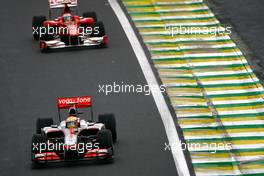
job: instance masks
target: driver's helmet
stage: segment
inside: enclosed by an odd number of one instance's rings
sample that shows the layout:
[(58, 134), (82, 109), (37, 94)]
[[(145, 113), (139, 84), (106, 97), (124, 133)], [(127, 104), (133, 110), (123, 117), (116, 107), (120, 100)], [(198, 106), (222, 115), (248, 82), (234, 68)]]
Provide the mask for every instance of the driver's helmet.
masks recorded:
[(77, 116), (77, 109), (74, 107), (70, 107), (68, 113), (70, 115)]
[(76, 116), (71, 115), (70, 114), (66, 120), (66, 127), (69, 128), (78, 128), (78, 120)]
[(72, 15), (69, 13), (65, 13), (63, 16), (64, 23), (65, 22), (71, 22), (72, 20)]

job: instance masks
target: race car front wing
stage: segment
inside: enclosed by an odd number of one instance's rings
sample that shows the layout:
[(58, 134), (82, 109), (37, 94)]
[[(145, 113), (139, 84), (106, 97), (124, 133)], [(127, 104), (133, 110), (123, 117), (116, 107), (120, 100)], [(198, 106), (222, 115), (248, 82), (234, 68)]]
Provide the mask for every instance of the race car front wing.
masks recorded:
[(103, 46), (107, 45), (108, 41), (108, 36), (104, 35), (106, 36), (100, 37), (92, 37), (82, 38), (82, 44), (68, 45), (67, 45), (58, 38), (58, 39), (48, 41), (42, 40), (41, 39), (39, 45), (41, 50), (55, 49), (66, 48), (80, 47)]
[(67, 158), (65, 152), (63, 155), (59, 154), (56, 152), (49, 151), (49, 152), (36, 153), (32, 153), (32, 161), (38, 163), (58, 162), (69, 161), (74, 161), (79, 160), (77, 161), (86, 160), (96, 160), (109, 159), (113, 159), (114, 155), (113, 154), (113, 149), (111, 148), (107, 149), (94, 149), (90, 150), (85, 153), (80, 155), (73, 158)]

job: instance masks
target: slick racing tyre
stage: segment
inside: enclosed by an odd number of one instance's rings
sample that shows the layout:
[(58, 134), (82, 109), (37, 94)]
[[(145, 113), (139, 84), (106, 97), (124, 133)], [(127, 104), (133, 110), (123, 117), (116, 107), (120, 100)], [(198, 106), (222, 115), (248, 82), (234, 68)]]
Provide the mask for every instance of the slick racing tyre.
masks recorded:
[(99, 145), (100, 148), (103, 149), (108, 149), (113, 147), (112, 135), (110, 130), (104, 129), (106, 130), (103, 130), (99, 131), (97, 135), (98, 135), (97, 137)]
[(36, 122), (36, 133), (39, 134), (41, 133), (41, 129), (45, 127), (49, 127), (49, 126), (53, 125), (53, 119), (51, 118), (38, 118)]
[(44, 151), (42, 150), (41, 150), (40, 146), (46, 145), (47, 139), (46, 141), (46, 137), (42, 134), (35, 134), (32, 136), (31, 151), (33, 153), (39, 153)]
[(98, 121), (101, 123), (105, 124), (106, 129), (109, 129), (110, 130), (112, 134), (112, 138), (113, 142), (116, 142), (117, 138), (116, 126), (116, 122), (114, 114), (101, 114), (100, 116), (99, 114)]
[(93, 31), (91, 35), (91, 37), (103, 37), (105, 34), (105, 30), (104, 26), (102, 22), (96, 22), (93, 26), (93, 28), (92, 26)]
[(34, 40), (39, 40), (40, 36), (39, 33), (40, 35), (40, 31), (43, 26), (43, 22), (46, 21), (46, 17), (44, 16), (34, 16), (32, 19), (32, 32)]
[(97, 16), (95, 12), (84, 12), (82, 15), (83, 17), (88, 18), (93, 18), (95, 23), (96, 21), (97, 23)]
[(44, 135), (42, 134), (35, 134), (32, 136), (31, 149), (31, 154), (32, 166), (33, 168), (37, 168), (43, 165), (43, 163), (39, 163), (35, 158), (35, 154), (40, 153), (46, 152), (47, 142), (47, 141)]
[(39, 36), (40, 40), (48, 41), (53, 40), (54, 40), (54, 35), (51, 29), (49, 32), (49, 28), (45, 27), (44, 29), (44, 27), (40, 30), (42, 30), (41, 36)]

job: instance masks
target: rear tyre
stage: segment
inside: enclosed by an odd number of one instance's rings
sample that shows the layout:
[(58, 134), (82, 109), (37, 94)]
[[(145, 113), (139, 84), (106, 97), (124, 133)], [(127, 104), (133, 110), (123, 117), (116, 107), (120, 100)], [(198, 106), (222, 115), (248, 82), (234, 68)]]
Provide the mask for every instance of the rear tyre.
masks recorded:
[(116, 142), (117, 138), (116, 126), (116, 122), (114, 114), (100, 114), (98, 118), (99, 122), (105, 124), (106, 129), (109, 129), (111, 131), (112, 135), (112, 141), (115, 142)]
[(91, 37), (103, 37), (105, 35), (105, 31), (104, 24), (101, 22), (96, 22), (93, 26), (93, 28), (92, 26), (93, 31), (91, 35)]
[(34, 16), (32, 19), (32, 28), (33, 36), (34, 40), (39, 40), (40, 36), (39, 34), (40, 34), (41, 27), (43, 27), (43, 22), (46, 21), (46, 17), (44, 16)]
[(39, 134), (41, 133), (41, 129), (45, 127), (49, 127), (49, 126), (53, 125), (53, 119), (51, 118), (38, 118), (36, 122), (36, 133)]
[(108, 149), (113, 147), (113, 144), (111, 131), (106, 129), (107, 130), (102, 130), (98, 132), (98, 139), (99, 147), (101, 148)]
[(95, 23), (96, 21), (97, 23), (97, 16), (95, 12), (84, 12), (82, 15), (83, 17), (88, 18), (93, 18)]

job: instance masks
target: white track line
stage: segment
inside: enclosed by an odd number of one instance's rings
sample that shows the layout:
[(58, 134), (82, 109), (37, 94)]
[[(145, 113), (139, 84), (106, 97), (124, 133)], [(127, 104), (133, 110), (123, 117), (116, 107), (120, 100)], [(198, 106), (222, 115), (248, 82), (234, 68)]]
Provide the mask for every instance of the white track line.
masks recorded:
[(135, 33), (126, 16), (122, 10), (120, 6), (116, 0), (108, 0), (111, 6), (123, 28), (132, 47), (140, 65), (147, 82), (152, 92), (153, 97), (155, 101), (163, 122), (168, 139), (168, 140), (171, 145), (171, 150), (177, 170), (179, 176), (190, 176), (186, 160), (183, 152), (181, 148), (180, 141), (174, 122), (173, 118), (171, 114), (163, 96), (161, 92), (155, 91), (159, 85), (155, 77), (147, 58), (145, 53)]

